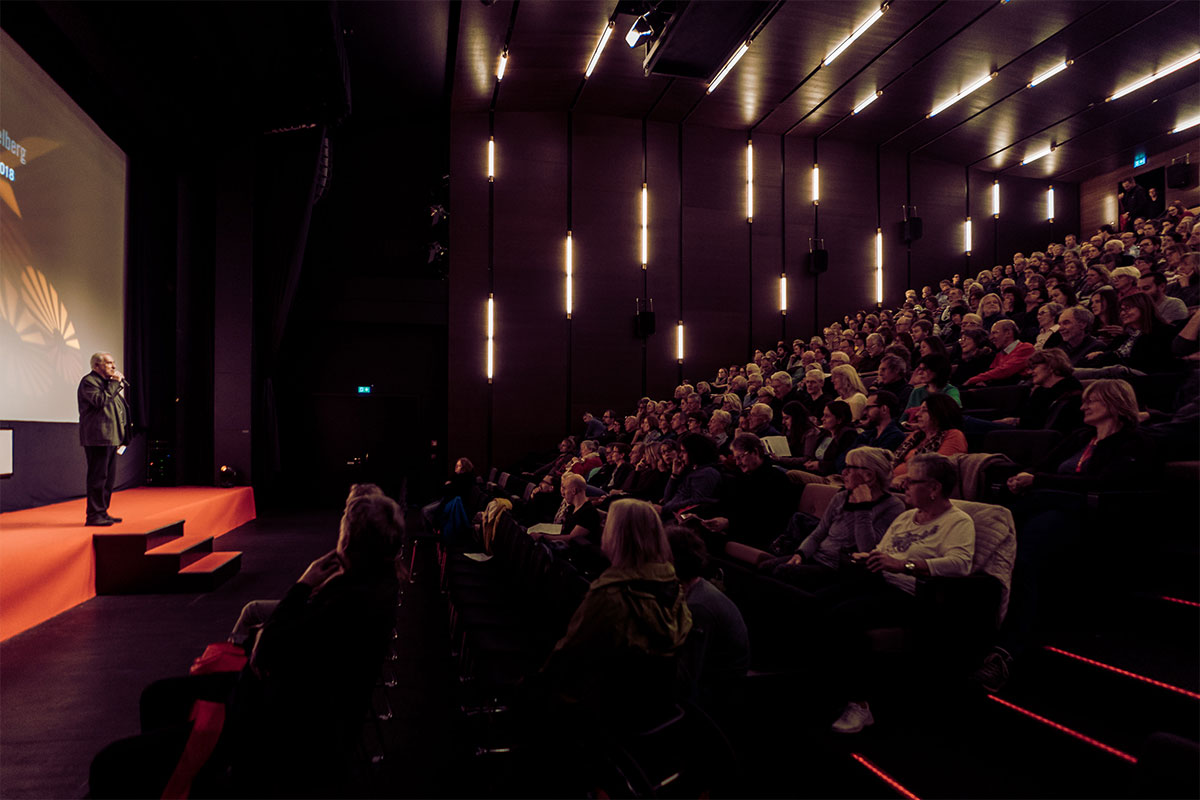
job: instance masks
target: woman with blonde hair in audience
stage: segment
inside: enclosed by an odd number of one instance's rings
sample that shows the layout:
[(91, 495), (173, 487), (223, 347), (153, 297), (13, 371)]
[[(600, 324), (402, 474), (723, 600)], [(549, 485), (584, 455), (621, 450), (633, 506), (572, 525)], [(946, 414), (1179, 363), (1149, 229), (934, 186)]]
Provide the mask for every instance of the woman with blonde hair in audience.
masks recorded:
[(841, 364), (831, 369), (831, 382), (838, 399), (843, 400), (850, 406), (853, 420), (858, 420), (861, 416), (867, 402), (866, 389), (856, 369), (848, 364)]
[(982, 297), (976, 311), (982, 319), (982, 323), (985, 329), (990, 331), (993, 324), (1000, 319), (1006, 318), (1003, 312), (1002, 302), (1000, 296), (990, 292)]
[[(868, 551), (874, 549), (890, 525), (904, 510), (903, 502), (887, 491), (891, 481), (891, 453), (881, 448), (857, 447), (847, 452), (842, 475), (845, 488), (832, 497), (818, 525), (809, 535), (801, 540), (794, 553), (764, 561), (759, 566), (760, 571), (812, 593), (837, 584), (840, 556), (847, 551)], [(789, 533), (798, 539), (800, 515), (795, 515), (789, 525)]]
[(967, 452), (967, 443), (962, 428), (963, 420), (962, 411), (958, 404), (946, 394), (932, 394), (924, 399), (913, 419), (916, 428), (897, 448), (894, 455), (893, 481), (901, 485), (908, 472), (909, 464), (916, 456), (926, 453), (936, 453), (946, 456)]
[(657, 511), (649, 503), (624, 498), (611, 504), (601, 538), (601, 549), (611, 563), (590, 585), (587, 593), (541, 671), (559, 701), (623, 727), (656, 713), (672, 701), (677, 657), (693, 623), (672, 564), (672, 552)]

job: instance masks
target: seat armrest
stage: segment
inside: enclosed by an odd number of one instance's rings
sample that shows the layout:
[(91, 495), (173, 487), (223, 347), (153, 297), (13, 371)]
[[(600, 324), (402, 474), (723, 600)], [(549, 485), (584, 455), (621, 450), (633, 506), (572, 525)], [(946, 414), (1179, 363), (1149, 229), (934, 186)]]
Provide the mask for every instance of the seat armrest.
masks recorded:
[(728, 541), (725, 545), (725, 549), (724, 554), (728, 557), (751, 566), (757, 566), (772, 557), (770, 553), (738, 542)]

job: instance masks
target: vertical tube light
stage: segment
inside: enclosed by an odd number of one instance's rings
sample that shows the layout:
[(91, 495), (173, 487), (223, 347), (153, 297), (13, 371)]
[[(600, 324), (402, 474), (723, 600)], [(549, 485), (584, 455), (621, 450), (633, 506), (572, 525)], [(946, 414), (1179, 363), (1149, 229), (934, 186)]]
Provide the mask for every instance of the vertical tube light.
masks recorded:
[(1055, 217), (1054, 190), (1052, 185), (1047, 189), (1047, 218), (1049, 222), (1053, 222)]
[(963, 226), (963, 243), (964, 250), (967, 255), (970, 255), (972, 248), (972, 222), (970, 217), (967, 217)]
[(486, 347), (486, 377), (490, 384), (494, 375), (494, 294), (489, 294), (486, 310), (486, 328), (487, 332)]
[(819, 170), (818, 164), (814, 164), (812, 171), (812, 201), (813, 205), (819, 205), (819, 191), (820, 187)]
[(487, 174), (490, 182), (494, 180), (495, 170), (494, 171), (495, 161), (495, 149), (494, 136), (490, 136), (488, 141), (487, 158)]
[(509, 55), (506, 47), (502, 52), (500, 58), (497, 70), (496, 77), (497, 82), (501, 82), (504, 76)]
[(786, 273), (780, 275), (779, 294), (779, 304), (781, 313), (786, 314), (787, 310), (787, 280)]
[(647, 268), (648, 262), (648, 188), (645, 182), (642, 186), (641, 201), (641, 262), (643, 269)]
[(566, 268), (565, 281), (565, 307), (567, 319), (570, 319), (573, 311), (573, 243), (572, 232), (569, 230), (566, 235), (565, 256), (565, 264)]
[(752, 140), (748, 140), (747, 147), (747, 175), (746, 179), (747, 189), (747, 221), (752, 223), (754, 214), (754, 202), (753, 179), (754, 174), (753, 161), (753, 147)]
[(875, 299), (876, 303), (881, 305), (883, 302), (883, 237), (881, 228), (877, 228), (875, 236)]
[(1000, 214), (1000, 189), (998, 179), (993, 181), (992, 192), (992, 214), (994, 218), (998, 218)]
[(677, 324), (677, 359), (680, 364), (684, 361), (684, 324), (681, 319)]

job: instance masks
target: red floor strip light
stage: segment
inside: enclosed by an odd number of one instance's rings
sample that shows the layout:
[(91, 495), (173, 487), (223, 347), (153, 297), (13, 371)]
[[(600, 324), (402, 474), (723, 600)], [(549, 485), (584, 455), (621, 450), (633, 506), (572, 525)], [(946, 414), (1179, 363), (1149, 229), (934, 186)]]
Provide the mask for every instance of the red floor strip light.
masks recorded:
[(869, 760), (857, 753), (851, 753), (852, 758), (860, 763), (895, 790), (902, 796), (911, 800), (919, 800), (918, 796), (914, 794), (893, 778), (875, 765)]
[(1195, 699), (1200, 700), (1200, 694), (1123, 669), (1092, 659), (1088, 658), (1051, 646), (1045, 646), (1045, 650), (1059, 654), (1099, 668), (1161, 688)]
[(1200, 602), (1193, 601), (1177, 598), (1166, 596), (1161, 596), (1160, 599), (1167, 601), (1192, 607), (1200, 608)]
[(993, 695), (988, 694), (988, 698), (1017, 712), (1088, 744), (1134, 764), (1138, 762), (1137, 758), (1075, 730), (1036, 714), (1028, 710)]

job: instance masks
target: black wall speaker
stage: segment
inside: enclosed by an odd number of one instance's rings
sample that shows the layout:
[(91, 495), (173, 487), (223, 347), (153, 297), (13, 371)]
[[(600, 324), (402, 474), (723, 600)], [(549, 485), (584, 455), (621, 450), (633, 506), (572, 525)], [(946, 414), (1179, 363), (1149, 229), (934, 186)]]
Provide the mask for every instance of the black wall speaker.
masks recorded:
[(923, 234), (923, 223), (920, 217), (913, 216), (903, 221), (899, 224), (900, 238), (903, 243), (907, 244), (920, 239)]
[(822, 248), (818, 248), (808, 252), (807, 263), (808, 270), (811, 274), (818, 275), (828, 271), (828, 251)]
[(1167, 187), (1175, 189), (1188, 188), (1196, 183), (1195, 174), (1193, 167), (1190, 163), (1177, 163), (1166, 166), (1166, 183)]
[(656, 327), (655, 312), (649, 311), (644, 311), (636, 313), (634, 323), (634, 332), (636, 337), (644, 339), (655, 333)]

